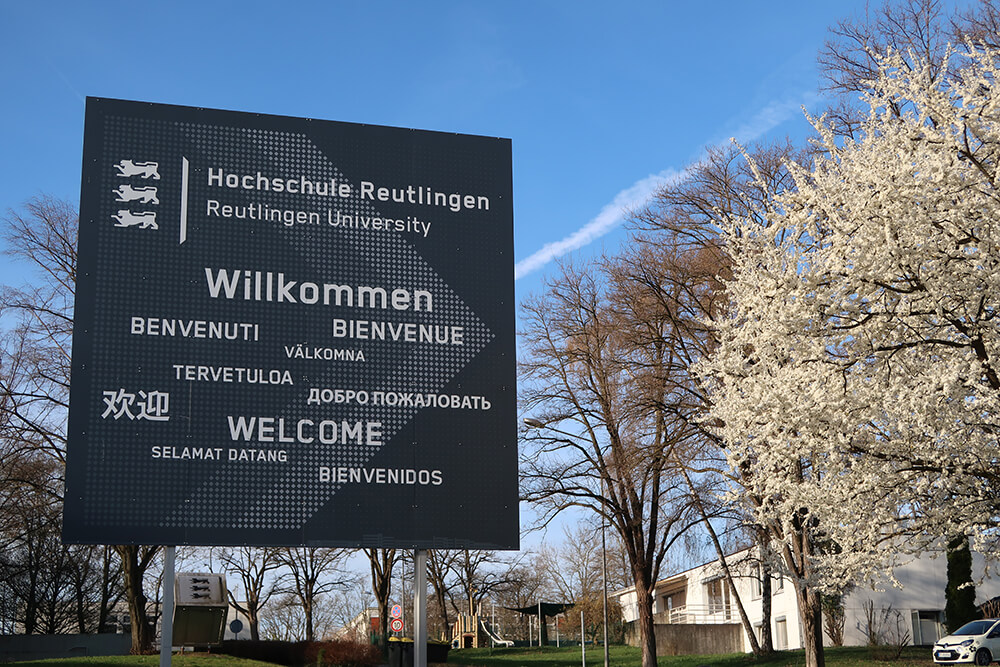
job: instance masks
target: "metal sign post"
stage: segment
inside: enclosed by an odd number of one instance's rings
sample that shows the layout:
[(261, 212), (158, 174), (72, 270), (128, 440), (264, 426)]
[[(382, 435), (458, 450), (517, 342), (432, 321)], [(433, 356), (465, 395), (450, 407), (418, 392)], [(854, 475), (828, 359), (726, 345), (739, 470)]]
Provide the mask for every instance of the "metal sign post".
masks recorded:
[(163, 602), (161, 624), (160, 667), (170, 667), (171, 662), (173, 635), (173, 623), (175, 576), (175, 546), (166, 546), (165, 551), (163, 582)]
[(542, 604), (540, 599), (538, 605), (538, 633), (539, 647), (542, 647), (542, 636), (543, 638), (542, 629), (543, 620), (542, 611)]
[(427, 551), (423, 549), (415, 549), (414, 556), (415, 571), (414, 582), (415, 591), (414, 600), (414, 667), (427, 667), (427, 626), (426, 611), (427, 607), (426, 590), (426, 571)]

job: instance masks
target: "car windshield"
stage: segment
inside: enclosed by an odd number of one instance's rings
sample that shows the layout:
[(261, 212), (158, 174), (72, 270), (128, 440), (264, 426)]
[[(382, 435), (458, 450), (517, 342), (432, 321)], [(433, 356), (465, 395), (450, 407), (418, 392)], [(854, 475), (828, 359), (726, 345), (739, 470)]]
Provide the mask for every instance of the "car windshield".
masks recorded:
[(956, 635), (962, 635), (975, 636), (985, 634), (992, 626), (997, 621), (993, 620), (980, 620), (968, 623), (951, 634)]

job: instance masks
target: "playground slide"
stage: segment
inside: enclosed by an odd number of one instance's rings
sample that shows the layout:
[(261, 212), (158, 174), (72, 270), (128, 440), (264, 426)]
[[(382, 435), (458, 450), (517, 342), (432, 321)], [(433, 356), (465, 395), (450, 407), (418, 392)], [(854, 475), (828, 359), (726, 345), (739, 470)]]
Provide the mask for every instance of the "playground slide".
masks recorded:
[(514, 643), (513, 641), (500, 638), (490, 627), (485, 620), (480, 620), (480, 624), (481, 628), (492, 641), (495, 646), (504, 647), (513, 647)]

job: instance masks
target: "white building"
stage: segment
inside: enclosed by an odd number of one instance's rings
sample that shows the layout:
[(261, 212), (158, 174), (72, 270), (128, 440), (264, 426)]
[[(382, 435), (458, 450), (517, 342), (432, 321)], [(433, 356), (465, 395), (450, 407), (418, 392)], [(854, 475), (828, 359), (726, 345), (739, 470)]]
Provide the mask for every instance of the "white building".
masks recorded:
[[(943, 552), (927, 553), (894, 571), (898, 586), (886, 580), (875, 586), (859, 586), (852, 589), (844, 599), (844, 645), (865, 645), (870, 632), (879, 635), (881, 642), (929, 645), (945, 634), (942, 624), (945, 604), (946, 560)], [(717, 560), (659, 580), (655, 587), (653, 611), (655, 624), (741, 624), (735, 602)], [(773, 645), (778, 650), (802, 648), (802, 636), (795, 593), (789, 581), (777, 576), (772, 580), (770, 621)], [(759, 638), (763, 615), (759, 564), (748, 550), (726, 557), (731, 569), (736, 574), (735, 585), (746, 612)], [(974, 553), (973, 574), (978, 578), (976, 603), (980, 604), (1000, 594), (1000, 580), (984, 579), (984, 557)], [(625, 621), (637, 621), (638, 613), (634, 587), (613, 593), (620, 603)], [(750, 651), (750, 641), (742, 631), (743, 650)], [(830, 636), (824, 635), (824, 645), (832, 645)]]
[(367, 643), (371, 641), (373, 635), (379, 634), (380, 617), (378, 608), (367, 608), (358, 614), (345, 626), (334, 633), (333, 639), (353, 641), (363, 643)]

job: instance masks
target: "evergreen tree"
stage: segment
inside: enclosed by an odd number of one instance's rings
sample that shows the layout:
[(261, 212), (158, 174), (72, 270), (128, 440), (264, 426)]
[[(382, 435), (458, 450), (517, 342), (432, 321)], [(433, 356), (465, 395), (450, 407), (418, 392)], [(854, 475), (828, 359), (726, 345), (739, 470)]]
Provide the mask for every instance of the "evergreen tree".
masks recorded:
[(945, 617), (946, 626), (949, 632), (953, 632), (969, 621), (980, 618), (981, 614), (975, 603), (976, 591), (972, 579), (972, 557), (967, 537), (960, 534), (949, 541), (947, 551), (947, 575)]

